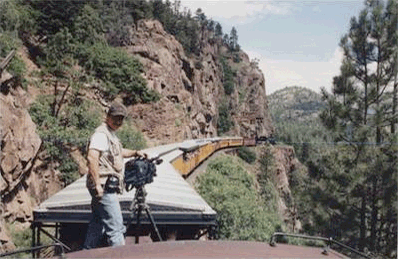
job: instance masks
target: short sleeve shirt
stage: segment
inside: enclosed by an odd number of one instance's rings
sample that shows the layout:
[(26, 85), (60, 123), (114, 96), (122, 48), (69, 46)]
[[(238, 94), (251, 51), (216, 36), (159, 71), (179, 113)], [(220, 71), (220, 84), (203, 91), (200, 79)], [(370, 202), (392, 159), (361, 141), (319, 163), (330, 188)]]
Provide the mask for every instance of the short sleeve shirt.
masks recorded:
[[(111, 131), (107, 128), (106, 124), (103, 124), (97, 128), (95, 132), (90, 139), (90, 143), (88, 147), (89, 150), (96, 150), (100, 152), (99, 163), (99, 172), (101, 184), (105, 184), (106, 180), (110, 173), (114, 173), (118, 175), (121, 180), (120, 183), (122, 186), (123, 178), (124, 166), (122, 154), (122, 147), (115, 133)], [(92, 189), (94, 185), (92, 177), (89, 175), (87, 178), (87, 188)]]
[(109, 150), (109, 146), (107, 137), (104, 133), (100, 132), (97, 132), (93, 134), (90, 141), (89, 149), (94, 149), (100, 151), (105, 151)]

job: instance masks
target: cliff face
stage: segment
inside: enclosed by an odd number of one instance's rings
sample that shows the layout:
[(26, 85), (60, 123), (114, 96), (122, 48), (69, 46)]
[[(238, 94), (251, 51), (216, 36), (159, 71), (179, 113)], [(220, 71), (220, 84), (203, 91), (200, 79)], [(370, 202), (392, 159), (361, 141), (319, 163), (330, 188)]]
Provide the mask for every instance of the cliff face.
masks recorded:
[[(201, 57), (191, 58), (186, 56), (182, 46), (174, 37), (166, 33), (159, 21), (141, 21), (134, 32), (130, 42), (130, 46), (126, 47), (127, 51), (140, 59), (144, 66), (145, 70), (144, 76), (148, 83), (149, 88), (153, 89), (162, 94), (162, 101), (153, 104), (136, 105), (130, 108), (131, 114), (139, 129), (143, 131), (153, 143), (169, 143), (186, 139), (214, 137), (217, 133), (218, 106), (223, 98), (223, 71), (218, 57), (227, 51), (214, 41), (208, 40), (203, 43)], [(272, 135), (273, 129), (270, 117), (268, 113), (264, 76), (258, 68), (250, 63), (248, 56), (244, 52), (239, 52), (241, 61), (238, 66), (234, 93), (228, 97), (232, 107), (232, 118), (235, 126), (228, 135), (254, 136), (256, 131), (263, 136)], [(232, 65), (232, 61), (228, 60)]]
[(279, 195), (279, 199), (278, 206), (279, 213), (283, 218), (289, 231), (294, 233), (302, 230), (302, 226), (299, 220), (297, 212), (297, 208), (295, 204), (294, 198), (291, 191), (289, 181), (291, 178), (292, 173), (296, 170), (304, 169), (304, 166), (300, 163), (295, 154), (294, 148), (290, 146), (278, 146), (273, 148), (272, 153), (274, 159), (274, 163), (273, 182), (278, 191)]
[(0, 253), (14, 248), (8, 232), (4, 225), (5, 221), (12, 222), (27, 223), (33, 219), (32, 208), (45, 199), (59, 190), (56, 171), (49, 170), (40, 166), (39, 152), (42, 141), (35, 131), (36, 127), (32, 121), (27, 110), (30, 98), (26, 91), (21, 88), (18, 82), (7, 73), (3, 73), (3, 75), (0, 79), (1, 92), (0, 93), (0, 130), (1, 142), (0, 167), (1, 171), (0, 178), (0, 192), (1, 196), (0, 213)]

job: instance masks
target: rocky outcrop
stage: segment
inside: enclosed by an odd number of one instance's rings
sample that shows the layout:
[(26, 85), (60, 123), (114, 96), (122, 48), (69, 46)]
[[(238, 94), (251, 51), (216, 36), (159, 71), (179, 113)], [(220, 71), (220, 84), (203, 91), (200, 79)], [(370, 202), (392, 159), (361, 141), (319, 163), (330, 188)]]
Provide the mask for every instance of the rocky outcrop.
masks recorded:
[(0, 252), (9, 250), (14, 248), (11, 240), (5, 227), (5, 222), (13, 223), (14, 222), (25, 223), (33, 220), (32, 210), (40, 201), (59, 190), (60, 185), (57, 182), (57, 173), (53, 171), (42, 168), (38, 156), (42, 141), (35, 131), (36, 127), (31, 118), (28, 112), (29, 98), (27, 92), (22, 89), (18, 81), (5, 72), (0, 79), (1, 92), (0, 93), (0, 129), (1, 143), (0, 166), (1, 171), (0, 178), (0, 192), (1, 196), (0, 215)]
[(279, 198), (278, 207), (280, 215), (282, 215), (287, 226), (291, 232), (299, 232), (302, 228), (301, 223), (298, 218), (297, 209), (296, 204), (295, 206), (294, 198), (291, 192), (289, 182), (292, 173), (296, 170), (304, 167), (298, 160), (295, 155), (294, 148), (290, 146), (278, 146), (272, 149), (272, 153), (274, 161), (274, 167), (273, 182), (279, 193)]
[(233, 94), (236, 106), (232, 115), (235, 123), (235, 134), (241, 136), (254, 136), (256, 133), (260, 136), (266, 136), (268, 137), (273, 134), (274, 129), (272, 125), (271, 117), (269, 115), (268, 104), (265, 87), (265, 80), (264, 76), (255, 63), (250, 61), (248, 55), (242, 52), (241, 51), (239, 59), (240, 59), (239, 68), (237, 72), (237, 77), (235, 90)]
[[(218, 106), (224, 94), (222, 67), (218, 59), (226, 49), (220, 48), (216, 41), (207, 41), (203, 43), (201, 57), (187, 57), (181, 44), (172, 36), (166, 33), (159, 21), (140, 21), (133, 33), (130, 43), (126, 48), (129, 53), (139, 58), (144, 67), (144, 76), (148, 83), (148, 87), (157, 91), (163, 96), (161, 102), (153, 104), (137, 105), (130, 108), (130, 113), (139, 128), (155, 143), (164, 142), (169, 143), (186, 139), (215, 137), (217, 132)], [(265, 80), (260, 70), (251, 64), (247, 55), (242, 52), (236, 79), (236, 91), (229, 97), (232, 103), (233, 111), (232, 116), (235, 126), (229, 135), (254, 136), (256, 129), (264, 136), (269, 136), (273, 130), (271, 121), (267, 111), (267, 103), (265, 91)]]

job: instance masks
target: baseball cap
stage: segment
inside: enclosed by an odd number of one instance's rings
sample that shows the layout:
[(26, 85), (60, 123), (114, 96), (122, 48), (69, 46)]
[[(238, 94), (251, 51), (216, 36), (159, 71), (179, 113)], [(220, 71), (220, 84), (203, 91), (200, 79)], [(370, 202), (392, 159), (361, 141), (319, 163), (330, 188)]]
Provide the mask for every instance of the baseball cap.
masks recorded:
[(121, 116), (126, 117), (127, 115), (127, 111), (126, 107), (122, 104), (117, 102), (113, 102), (111, 106), (108, 111), (108, 116)]

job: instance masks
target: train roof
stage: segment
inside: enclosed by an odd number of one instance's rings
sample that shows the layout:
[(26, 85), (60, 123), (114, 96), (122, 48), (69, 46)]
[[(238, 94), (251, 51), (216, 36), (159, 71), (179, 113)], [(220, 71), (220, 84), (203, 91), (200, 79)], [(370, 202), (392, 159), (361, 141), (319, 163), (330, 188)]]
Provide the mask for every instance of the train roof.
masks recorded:
[[(179, 225), (183, 224), (196, 225), (215, 225), (216, 213), (190, 185), (184, 179), (172, 165), (169, 163), (183, 153), (182, 148), (188, 148), (200, 145), (209, 141), (197, 140), (199, 141), (188, 141), (145, 149), (144, 152), (148, 153), (151, 157), (160, 155), (164, 162), (157, 166), (157, 175), (152, 183), (144, 185), (147, 192), (146, 201), (147, 205), (149, 206), (155, 220), (158, 225), (165, 224)], [(73, 223), (88, 223), (91, 215), (91, 197), (86, 187), (86, 176), (83, 177), (74, 182), (39, 205), (34, 211), (34, 222), (40, 222)], [(135, 189), (134, 189), (119, 196), (123, 217), (126, 223), (131, 213), (129, 208), (134, 199)], [(143, 223), (147, 223), (146, 219), (142, 219)]]
[(349, 258), (329, 248), (326, 254), (324, 249), (319, 247), (310, 247), (279, 244), (276, 246), (271, 246), (267, 243), (262, 242), (244, 241), (176, 241), (172, 242), (159, 242), (147, 244), (125, 245), (126, 246), (102, 248), (90, 250), (86, 250), (65, 254), (64, 258), (122, 258), (126, 259), (133, 258), (326, 258)]

